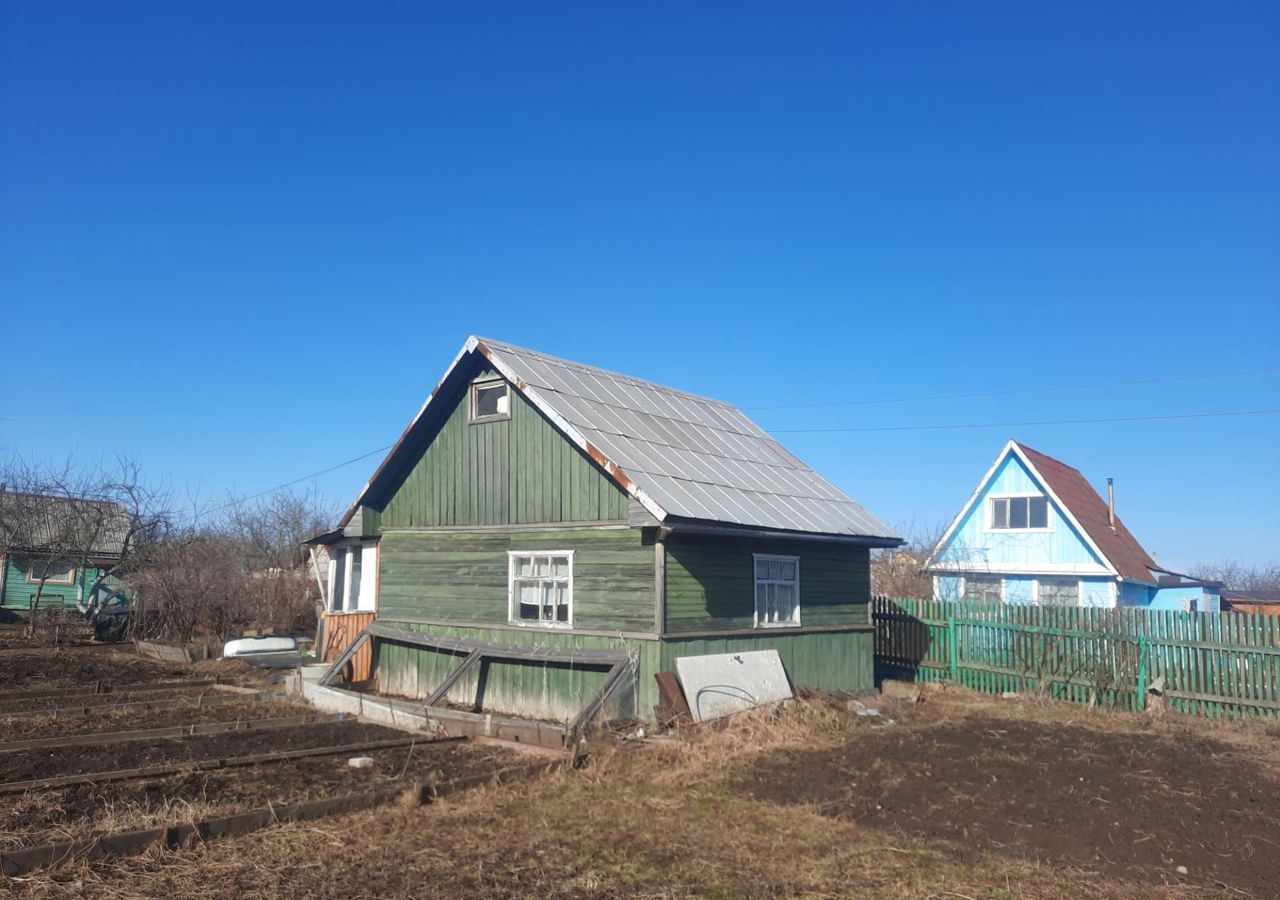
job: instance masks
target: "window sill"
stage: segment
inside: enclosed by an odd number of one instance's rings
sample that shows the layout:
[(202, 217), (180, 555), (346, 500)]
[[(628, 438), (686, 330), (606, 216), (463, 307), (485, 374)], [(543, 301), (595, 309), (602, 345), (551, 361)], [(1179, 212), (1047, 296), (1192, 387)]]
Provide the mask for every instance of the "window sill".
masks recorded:
[(766, 623), (756, 622), (753, 626), (757, 629), (798, 629), (803, 627), (802, 623), (797, 622), (777, 623)]
[(995, 534), (1017, 534), (1040, 533), (1051, 533), (1055, 530), (1051, 527), (1039, 528), (1001, 528), (987, 527), (984, 533)]
[(558, 623), (552, 623), (536, 622), (520, 620), (509, 620), (508, 624), (516, 627), (554, 631), (570, 631), (573, 627), (572, 622)]

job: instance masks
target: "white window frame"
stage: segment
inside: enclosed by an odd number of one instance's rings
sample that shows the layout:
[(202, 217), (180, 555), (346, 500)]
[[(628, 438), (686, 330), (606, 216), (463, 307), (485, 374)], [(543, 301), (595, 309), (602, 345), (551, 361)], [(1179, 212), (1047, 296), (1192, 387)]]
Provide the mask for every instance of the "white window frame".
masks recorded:
[[(1008, 493), (988, 495), (986, 505), (986, 531), (1000, 534), (1015, 533), (1044, 533), (1052, 531), (1052, 503), (1047, 495), (1042, 493)], [(994, 513), (995, 501), (1002, 500), (1025, 499), (1044, 499), (1046, 504), (1046, 525), (1042, 527), (1013, 528), (1009, 527), (996, 527)], [(1030, 521), (1030, 514), (1028, 508), (1028, 521)]]
[(999, 602), (1002, 604), (1006, 603), (1006, 579), (1003, 574), (997, 573), (974, 573), (971, 575), (965, 575), (962, 580), (960, 600), (967, 601), (971, 599), (969, 595), (969, 584), (970, 578), (989, 579), (993, 579), (998, 582), (999, 594)]
[[(559, 630), (572, 629), (574, 618), (574, 571), (576, 550), (509, 550), (508, 555), (508, 620), (509, 624), (525, 627)], [(515, 587), (516, 583), (516, 559), (524, 557), (540, 557), (538, 556), (564, 558), (568, 560), (569, 568), (567, 579), (567, 620), (563, 622), (552, 621), (548, 622), (523, 619), (518, 616)]]
[[(801, 571), (801, 560), (799, 556), (774, 554), (753, 553), (752, 572), (754, 587), (754, 628), (797, 628), (802, 626)], [(760, 588), (761, 584), (780, 584), (795, 585), (795, 611), (793, 620), (785, 622), (771, 622), (761, 621), (761, 601)], [(794, 582), (788, 580), (760, 579), (757, 574), (757, 564), (762, 561), (769, 562), (793, 562), (795, 566), (795, 577)]]
[[(471, 383), (469, 390), (469, 423), (477, 424), (510, 419), (512, 402), (510, 385), (505, 379), (498, 377), (480, 379)], [(489, 415), (478, 415), (477, 410), (477, 397), (479, 390), (486, 389), (493, 387), (502, 387), (505, 391), (505, 411)]]
[[(1075, 608), (1080, 608), (1083, 604), (1083, 588), (1084, 584), (1083, 580), (1078, 578), (1072, 580), (1070, 576), (1043, 576), (1035, 579), (1034, 603), (1038, 606), (1043, 605), (1041, 592), (1044, 581), (1048, 580), (1053, 581), (1061, 581), (1074, 580), (1076, 584), (1076, 599)], [(1051, 606), (1059, 608), (1073, 608), (1068, 606), (1063, 606), (1059, 604), (1054, 604)]]
[[(73, 564), (69, 568), (67, 577), (48, 577), (44, 579), (44, 585), (63, 585), (70, 586), (76, 583), (79, 568)], [(26, 575), (27, 584), (39, 584), (42, 580), (35, 574), (37, 566), (42, 565), (48, 566), (55, 563), (51, 561), (42, 563), (33, 560), (29, 566)]]

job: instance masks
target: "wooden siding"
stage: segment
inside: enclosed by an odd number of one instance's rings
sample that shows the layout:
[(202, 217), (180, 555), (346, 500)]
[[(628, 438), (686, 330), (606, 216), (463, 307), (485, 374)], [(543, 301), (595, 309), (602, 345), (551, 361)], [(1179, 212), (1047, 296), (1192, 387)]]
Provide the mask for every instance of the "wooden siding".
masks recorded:
[(458, 395), (446, 420), (380, 513), (382, 528), (625, 520), (628, 514), (628, 496), (518, 393), (511, 389), (511, 419), (470, 424), (467, 392)]
[[(640, 531), (621, 526), (571, 529), (532, 529), (520, 531), (384, 531), (380, 546), (380, 619), (391, 621), (424, 621), (475, 625), (508, 624), (508, 550), (574, 550), (573, 619), (574, 629), (651, 633), (654, 627), (654, 546), (645, 542)], [(544, 636), (557, 633), (552, 629), (534, 627), (525, 629)]]
[[(373, 622), (376, 614), (370, 610), (365, 612), (325, 613), (324, 618), (324, 648), (321, 661), (328, 663), (335, 661), (358, 636), (362, 629)], [(351, 681), (363, 681), (372, 677), (372, 654), (370, 646), (367, 642), (364, 647), (357, 651), (351, 662), (352, 671)]]
[[(519, 663), (497, 663), (482, 666), (460, 679), (447, 696), (448, 702), (471, 706), (483, 681), (481, 703), (483, 711), (563, 722), (570, 721), (604, 681), (607, 668)], [(652, 674), (657, 670), (658, 646), (657, 640), (638, 640), (529, 629), (492, 629), (437, 626), (393, 620), (385, 615), (378, 620), (396, 626), (425, 632), (521, 646), (569, 646), (587, 649), (624, 648), (634, 655), (636, 676), (620, 689), (605, 712), (609, 718), (652, 718), (652, 709), (657, 700)], [(463, 657), (412, 646), (383, 643), (378, 651), (376, 667), (379, 689), (392, 694), (419, 699), (427, 697)]]
[(1001, 566), (1008, 564), (1023, 566), (1048, 565), (1052, 566), (1067, 565), (1096, 569), (1103, 575), (1103, 563), (1053, 502), (1049, 503), (1048, 530), (1032, 531), (988, 529), (988, 507), (993, 496), (1047, 494), (1044, 487), (1011, 451), (982, 487), (978, 499), (956, 528), (938, 557), (938, 564), (944, 568), (949, 564), (976, 571), (1002, 572)]
[(670, 635), (661, 642), (661, 669), (674, 671), (676, 657), (776, 649), (794, 687), (830, 691), (868, 691), (874, 687), (873, 634), (869, 631), (794, 632), (777, 629), (764, 629), (749, 635), (718, 637), (680, 638)]
[(666, 579), (666, 633), (751, 629), (754, 624), (754, 579), (753, 552), (800, 556), (800, 598), (802, 626), (809, 627), (866, 625), (870, 622), (868, 607), (870, 597), (869, 552), (866, 548), (834, 543), (784, 539), (757, 540), (740, 538), (673, 536), (667, 540)]
[[(40, 585), (26, 581), (31, 560), (16, 556), (10, 556), (4, 572), (3, 609), (28, 610)], [(40, 609), (74, 607), (77, 601), (83, 599), (99, 574), (100, 570), (97, 566), (77, 567), (75, 584), (64, 584), (46, 583), (41, 593)], [(110, 587), (117, 587), (120, 583), (112, 577), (108, 582)]]

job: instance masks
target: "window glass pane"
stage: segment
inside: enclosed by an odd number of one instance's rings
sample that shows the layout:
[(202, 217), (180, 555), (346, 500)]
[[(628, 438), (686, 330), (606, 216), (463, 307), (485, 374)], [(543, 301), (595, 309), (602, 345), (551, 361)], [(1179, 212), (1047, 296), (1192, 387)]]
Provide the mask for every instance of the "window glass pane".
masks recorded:
[(782, 578), (782, 565), (781, 561), (771, 560), (769, 564), (769, 578), (773, 580), (777, 580)]
[(777, 585), (777, 617), (778, 621), (788, 622), (793, 620), (795, 608), (794, 595), (795, 588), (791, 585)]
[(554, 557), (552, 560), (552, 574), (558, 577), (567, 577), (569, 574), (569, 559), (566, 557)]
[(1008, 501), (1005, 499), (995, 499), (991, 501), (992, 503), (992, 521), (993, 527), (1002, 529), (1008, 527)]
[(533, 575), (532, 563), (531, 559), (527, 557), (516, 557), (515, 569), (517, 577), (527, 577)]
[(755, 566), (757, 579), (763, 579), (768, 577), (768, 562), (764, 560), (757, 560)]
[(965, 583), (964, 599), (979, 602), (1001, 602), (1001, 578), (993, 576), (966, 576)]
[(1036, 497), (1030, 499), (1029, 504), (1030, 511), (1029, 515), (1030, 527), (1035, 528), (1047, 528), (1047, 497)]
[(496, 383), (485, 385), (476, 385), (474, 389), (474, 417), (479, 418), (500, 415), (506, 415), (508, 410), (507, 391), (505, 383)]
[(1027, 527), (1027, 498), (1010, 498), (1009, 503), (1009, 527), (1019, 529)]
[(796, 578), (796, 563), (793, 561), (789, 561), (782, 563), (782, 578), (789, 581), (794, 581)]
[(1073, 579), (1053, 578), (1045, 578), (1038, 581), (1038, 603), (1043, 606), (1063, 606), (1074, 607), (1079, 605), (1079, 582)]

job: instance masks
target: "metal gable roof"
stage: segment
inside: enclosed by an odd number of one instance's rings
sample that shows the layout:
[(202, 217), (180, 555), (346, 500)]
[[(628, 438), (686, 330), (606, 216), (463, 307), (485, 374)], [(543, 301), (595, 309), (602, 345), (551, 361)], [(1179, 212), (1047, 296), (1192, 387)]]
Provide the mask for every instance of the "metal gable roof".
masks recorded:
[(454, 366), (471, 350), (479, 352), (569, 438), (591, 457), (658, 520), (685, 519), (738, 526), (898, 542), (898, 537), (891, 528), (792, 454), (731, 404), (486, 338), (470, 337)]

